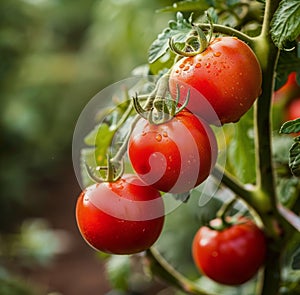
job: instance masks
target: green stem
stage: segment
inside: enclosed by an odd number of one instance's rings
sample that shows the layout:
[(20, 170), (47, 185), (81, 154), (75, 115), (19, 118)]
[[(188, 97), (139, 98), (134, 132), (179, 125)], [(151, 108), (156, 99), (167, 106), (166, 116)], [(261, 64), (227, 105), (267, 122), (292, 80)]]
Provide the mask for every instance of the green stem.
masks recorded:
[(255, 141), (256, 153), (256, 171), (257, 187), (264, 199), (268, 198), (272, 207), (276, 211), (277, 209), (277, 202), (275, 181), (272, 157), (272, 153), (271, 134), (272, 130), (271, 117), (271, 105), (274, 86), (274, 75), (279, 55), (279, 51), (272, 42), (269, 31), (272, 17), (278, 5), (279, 1), (266, 1), (264, 20), (261, 33), (258, 37), (254, 38), (254, 50), (261, 64), (263, 81), (262, 82), (262, 92), (255, 105), (254, 114)]
[(254, 117), (256, 160), (257, 197), (260, 197), (255, 201), (256, 205), (263, 204), (267, 204), (268, 209), (264, 211), (262, 207), (259, 208), (266, 231), (271, 239), (268, 244), (267, 259), (264, 272), (263, 287), (262, 285), (261, 295), (278, 295), (281, 281), (281, 264), (279, 259), (283, 244), (279, 238), (279, 232), (275, 229), (279, 222), (276, 217), (278, 216), (276, 191), (274, 171), (272, 157), (271, 130), (272, 132), (271, 115), (271, 105), (274, 86), (274, 75), (278, 59), (279, 53), (271, 39), (270, 32), (270, 26), (271, 20), (279, 4), (279, 0), (266, 0), (265, 5), (264, 17), (261, 34), (257, 37), (253, 39), (252, 47), (258, 58), (262, 69), (262, 92), (255, 105), (254, 112)]
[(148, 266), (153, 274), (157, 275), (161, 278), (165, 280), (169, 283), (183, 291), (187, 294), (194, 295), (215, 295), (204, 290), (200, 289), (198, 285), (188, 279), (180, 273), (170, 264), (164, 259), (156, 249), (152, 247), (152, 248), (148, 249), (146, 253), (147, 262)]
[(222, 181), (222, 183), (230, 189), (248, 204), (252, 207), (252, 201), (254, 194), (254, 190), (252, 191), (248, 189), (245, 188), (244, 184), (243, 184), (236, 178), (232, 175), (226, 171), (223, 171), (217, 164), (214, 168), (211, 173), (214, 177)]
[[(237, 30), (230, 27), (218, 24), (213, 24), (213, 31), (216, 33), (221, 33), (229, 36), (233, 36), (238, 38), (238, 39), (242, 40), (247, 43), (251, 46), (252, 43), (254, 38), (249, 37), (248, 35), (241, 32)], [(209, 30), (211, 26), (210, 24), (200, 23), (201, 24), (197, 24), (200, 28), (205, 30)]]

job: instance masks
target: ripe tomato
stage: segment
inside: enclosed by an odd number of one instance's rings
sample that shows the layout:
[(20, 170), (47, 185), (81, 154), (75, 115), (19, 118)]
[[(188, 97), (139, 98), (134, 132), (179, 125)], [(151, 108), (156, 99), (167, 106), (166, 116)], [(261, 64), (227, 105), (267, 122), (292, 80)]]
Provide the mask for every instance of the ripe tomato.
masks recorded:
[(158, 238), (161, 232), (164, 221), (164, 204), (159, 192), (154, 188), (146, 185), (138, 178), (134, 175), (125, 175), (115, 182), (105, 182), (92, 185), (82, 192), (77, 201), (76, 210), (76, 220), (81, 234), (88, 244), (97, 250), (114, 254), (133, 254), (148, 249)]
[[(242, 222), (220, 231), (211, 229), (205, 226), (199, 229), (194, 238), (192, 246), (192, 252), (194, 261), (196, 265), (202, 273), (217, 282), (223, 284), (232, 285), (236, 285), (244, 283), (253, 277), (257, 272), (264, 262), (266, 253), (266, 242), (264, 234), (252, 221), (246, 219), (239, 222)], [(218, 223), (221, 219), (216, 219), (211, 223)]]
[(300, 97), (293, 100), (288, 104), (286, 112), (286, 120), (294, 120), (300, 118)]
[(288, 102), (293, 99), (300, 96), (300, 87), (297, 82), (296, 77), (296, 72), (291, 72), (289, 75), (287, 80), (285, 84), (280, 88), (276, 91), (274, 92), (273, 101), (275, 103), (279, 103), (283, 101), (284, 103)]
[(132, 166), (140, 178), (146, 183), (153, 186), (159, 190), (166, 192), (181, 193), (186, 192), (195, 187), (205, 180), (208, 176), (212, 168), (215, 164), (217, 156), (217, 145), (215, 135), (209, 126), (191, 113), (185, 110), (177, 114), (169, 121), (158, 125), (152, 124), (142, 118), (138, 122), (131, 135), (128, 146), (128, 153)]
[(179, 60), (173, 67), (171, 71), (169, 83), (170, 91), (173, 97), (176, 97), (178, 85), (180, 88), (180, 98), (179, 102), (182, 104), (186, 96), (189, 88), (191, 92), (189, 102), (186, 108), (208, 121), (216, 125), (238, 121), (243, 114), (247, 112), (261, 92), (262, 75), (260, 65), (254, 53), (248, 45), (236, 38), (232, 37), (220, 37), (211, 42), (205, 51), (192, 57), (185, 57)]

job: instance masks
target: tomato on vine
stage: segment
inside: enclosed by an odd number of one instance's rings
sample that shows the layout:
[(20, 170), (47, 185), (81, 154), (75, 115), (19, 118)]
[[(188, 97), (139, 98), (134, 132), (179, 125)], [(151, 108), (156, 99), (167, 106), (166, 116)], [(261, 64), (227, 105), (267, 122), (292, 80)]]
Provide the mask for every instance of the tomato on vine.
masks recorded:
[(237, 122), (251, 107), (261, 92), (262, 74), (259, 62), (251, 48), (244, 42), (234, 37), (220, 37), (213, 40), (203, 52), (192, 56), (182, 57), (173, 67), (171, 71), (169, 85), (171, 94), (176, 98), (178, 85), (180, 89), (180, 98), (186, 97), (186, 93), (190, 89), (191, 94), (187, 108), (192, 112), (211, 123), (216, 125), (233, 122)]
[(286, 103), (298, 97), (300, 97), (300, 85), (298, 85), (297, 80), (296, 78), (297, 74), (296, 72), (291, 72), (288, 76), (288, 78), (284, 85), (274, 92), (273, 101), (275, 103), (282, 103), (280, 102)]
[[(196, 265), (202, 273), (218, 283), (229, 285), (237, 285), (245, 283), (255, 275), (264, 262), (266, 254), (266, 240), (263, 232), (253, 221), (244, 218), (239, 220), (239, 222), (221, 230), (211, 228), (204, 226), (199, 229), (194, 238), (192, 246), (192, 252), (194, 261)], [(221, 219), (215, 219), (210, 223), (212, 226), (220, 224)]]
[(163, 227), (164, 221), (164, 204), (160, 194), (155, 188), (144, 184), (141, 180), (134, 175), (122, 175), (120, 179), (113, 182), (102, 182), (91, 186), (82, 192), (77, 201), (76, 210), (76, 216), (77, 224), (81, 234), (88, 244), (97, 250), (112, 254), (131, 254), (140, 252), (145, 250), (152, 246), (159, 237)]
[(294, 120), (300, 118), (300, 97), (291, 101), (287, 106), (286, 115), (286, 119), (289, 120)]
[(138, 176), (146, 183), (164, 192), (179, 193), (184, 193), (197, 186), (207, 178), (216, 162), (217, 154), (217, 144), (215, 136), (211, 128), (204, 122), (187, 110), (183, 110), (178, 113), (170, 120), (164, 123), (158, 124), (153, 124), (143, 118), (140, 119), (133, 130), (128, 145), (128, 153), (131, 164)]

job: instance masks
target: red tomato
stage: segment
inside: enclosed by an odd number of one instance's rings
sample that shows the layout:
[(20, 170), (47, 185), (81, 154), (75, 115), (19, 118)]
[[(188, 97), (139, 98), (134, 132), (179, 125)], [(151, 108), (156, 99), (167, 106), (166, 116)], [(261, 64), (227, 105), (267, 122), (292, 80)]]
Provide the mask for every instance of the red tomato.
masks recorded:
[(300, 97), (293, 100), (288, 104), (286, 112), (286, 120), (294, 120), (300, 118)]
[[(214, 230), (204, 226), (199, 229), (194, 238), (192, 246), (192, 252), (194, 261), (196, 265), (202, 273), (218, 283), (230, 285), (238, 285), (244, 283), (253, 277), (257, 272), (264, 262), (266, 254), (266, 242), (264, 234), (251, 220), (241, 220), (242, 223), (236, 224), (230, 227), (220, 231)], [(216, 219), (211, 223), (219, 223), (220, 219)]]
[(262, 75), (260, 65), (254, 53), (247, 44), (234, 37), (222, 37), (214, 39), (205, 51), (192, 57), (185, 57), (179, 60), (173, 67), (170, 76), (169, 86), (172, 96), (176, 97), (178, 85), (180, 88), (180, 98), (179, 102), (182, 104), (186, 98), (188, 89), (191, 91), (189, 102), (186, 108), (208, 121), (216, 125), (238, 121), (243, 114), (247, 112), (261, 92)]
[(105, 182), (93, 185), (82, 192), (77, 201), (76, 214), (77, 224), (82, 235), (89, 245), (97, 250), (114, 254), (133, 254), (148, 249), (158, 238), (161, 232), (164, 221), (164, 204), (159, 192), (154, 188), (146, 185), (134, 175), (125, 175), (115, 182)]
[(274, 93), (273, 99), (274, 103), (278, 103), (282, 101), (287, 102), (300, 96), (300, 87), (297, 82), (296, 77), (296, 72), (291, 72), (289, 75), (287, 80), (285, 84), (280, 88), (276, 91)]
[(169, 121), (158, 125), (151, 124), (146, 120), (141, 118), (138, 122), (131, 135), (128, 146), (128, 153), (132, 166), (140, 178), (146, 183), (153, 186), (159, 190), (166, 192), (179, 193), (186, 192), (195, 187), (205, 180), (208, 176), (212, 168), (215, 164), (217, 156), (217, 145), (215, 135), (209, 126), (191, 113), (183, 109)]

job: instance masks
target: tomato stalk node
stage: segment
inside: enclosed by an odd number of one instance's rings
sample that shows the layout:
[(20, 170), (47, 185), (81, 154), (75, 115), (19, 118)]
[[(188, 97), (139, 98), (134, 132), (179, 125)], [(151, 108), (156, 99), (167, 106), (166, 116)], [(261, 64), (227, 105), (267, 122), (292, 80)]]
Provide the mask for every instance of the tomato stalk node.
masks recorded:
[(168, 84), (169, 76), (170, 75), (166, 74), (159, 79), (155, 88), (153, 92), (149, 96), (145, 105), (146, 106), (141, 106), (139, 99), (138, 94), (132, 97), (133, 101), (133, 106), (138, 115), (147, 120), (152, 124), (158, 125), (166, 122), (170, 120), (177, 114), (183, 110), (187, 106), (190, 96), (190, 88), (188, 91), (184, 100), (184, 103), (179, 107), (180, 93), (179, 85), (177, 83), (177, 91), (175, 100), (169, 97), (169, 93)]
[(181, 56), (188, 57), (192, 57), (205, 51), (209, 44), (205, 35), (202, 29), (197, 25), (193, 25), (193, 29), (190, 35), (185, 42), (184, 48), (182, 49), (178, 48), (178, 47), (172, 36), (169, 40), (169, 46), (172, 51), (177, 54)]
[[(120, 160), (117, 164), (114, 160), (113, 162), (112, 159), (108, 153), (107, 158), (107, 166), (98, 166), (94, 168), (90, 166), (85, 162), (85, 165), (87, 173), (91, 180), (97, 183), (108, 182), (114, 182), (121, 178), (124, 172), (124, 162)], [(100, 171), (105, 171), (107, 175), (103, 178), (99, 173)], [(97, 176), (96, 172), (97, 170), (98, 174)]]

